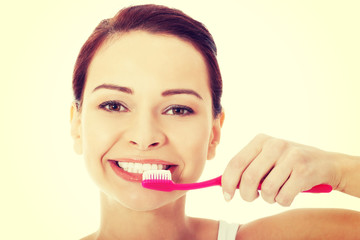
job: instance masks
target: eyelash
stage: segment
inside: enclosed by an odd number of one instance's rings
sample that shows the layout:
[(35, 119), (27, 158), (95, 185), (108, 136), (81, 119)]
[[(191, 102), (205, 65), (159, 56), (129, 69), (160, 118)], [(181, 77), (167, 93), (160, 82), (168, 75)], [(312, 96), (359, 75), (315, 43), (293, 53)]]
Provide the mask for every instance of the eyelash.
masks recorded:
[[(191, 108), (186, 106), (180, 105), (174, 105), (170, 106), (164, 111), (165, 115), (168, 111), (173, 110), (173, 114), (168, 114), (168, 115), (185, 116), (189, 115), (194, 114), (194, 110)], [(174, 113), (174, 110), (179, 110), (187, 112), (185, 113), (180, 113), (182, 114)]]
[[(117, 101), (107, 101), (102, 103), (99, 106), (99, 108), (109, 112), (128, 112), (128, 109), (124, 106), (125, 105)], [(114, 107), (115, 105), (119, 110), (112, 109), (109, 107)], [(126, 109), (124, 110), (126, 111), (122, 110), (121, 109), (122, 108)]]
[[(166, 115), (183, 116), (187, 116), (193, 114), (194, 114), (194, 110), (191, 108), (186, 106), (180, 105), (172, 105), (165, 109), (166, 110), (162, 113)], [(109, 112), (127, 112), (129, 111), (127, 107), (123, 106), (125, 105), (120, 102), (116, 101), (111, 100), (113, 101), (108, 101), (104, 102), (99, 105), (99, 108)], [(172, 110), (173, 111), (170, 115), (168, 112)], [(121, 110), (123, 108), (126, 110)], [(175, 112), (176, 110), (177, 112), (177, 113)], [(179, 112), (180, 110), (180, 114)]]

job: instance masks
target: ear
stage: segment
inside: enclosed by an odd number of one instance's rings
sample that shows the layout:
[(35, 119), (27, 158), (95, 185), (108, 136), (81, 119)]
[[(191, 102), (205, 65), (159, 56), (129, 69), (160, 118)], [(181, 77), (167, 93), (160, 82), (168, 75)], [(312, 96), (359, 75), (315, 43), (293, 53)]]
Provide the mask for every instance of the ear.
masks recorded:
[(81, 123), (80, 112), (78, 108), (76, 103), (74, 102), (71, 107), (70, 114), (71, 131), (71, 135), (74, 141), (74, 149), (76, 153), (81, 155), (82, 153), (82, 147), (81, 128)]
[(209, 160), (214, 158), (216, 153), (216, 148), (219, 143), (220, 143), (221, 131), (225, 117), (225, 113), (222, 111), (217, 118), (213, 120), (213, 124), (212, 131), (210, 138), (210, 141), (208, 146), (208, 150), (207, 159)]

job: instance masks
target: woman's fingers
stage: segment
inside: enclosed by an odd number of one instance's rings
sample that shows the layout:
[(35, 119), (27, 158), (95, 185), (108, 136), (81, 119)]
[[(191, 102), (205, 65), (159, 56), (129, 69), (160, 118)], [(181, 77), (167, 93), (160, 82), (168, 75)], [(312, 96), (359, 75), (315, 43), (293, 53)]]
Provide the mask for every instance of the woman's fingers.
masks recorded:
[(225, 200), (229, 201), (233, 196), (236, 189), (242, 177), (243, 172), (247, 169), (249, 165), (258, 155), (261, 151), (263, 142), (269, 137), (261, 134), (257, 136), (246, 146), (232, 159), (231, 159), (224, 172), (222, 178), (222, 186)]
[(275, 201), (282, 206), (286, 207), (291, 205), (296, 195), (302, 191), (302, 186), (304, 186), (304, 180), (292, 174), (282, 187), (279, 192), (275, 198)]
[[(240, 183), (240, 194), (243, 199), (247, 201), (252, 201), (256, 199), (258, 195), (258, 186), (261, 181), (266, 178), (269, 173), (271, 169), (273, 169), (279, 159), (282, 155), (284, 151), (287, 146), (287, 142), (279, 139), (273, 138), (269, 138), (263, 143), (261, 152), (251, 163), (245, 171), (242, 176)], [(280, 172), (278, 177), (281, 178), (285, 173)]]
[(307, 146), (298, 144), (264, 135), (258, 135), (242, 150), (231, 160), (226, 168), (222, 178), (222, 183), (225, 200), (230, 200), (239, 184), (239, 191), (242, 198), (247, 201), (252, 201), (259, 196), (258, 185), (262, 180), (261, 194), (264, 200), (270, 203), (278, 202), (280, 205), (289, 206), (299, 192), (309, 189), (317, 184), (330, 182), (333, 178), (337, 179), (334, 167), (329, 166), (328, 155), (323, 151)]
[(291, 166), (285, 163), (281, 164), (281, 163), (275, 166), (267, 176), (264, 180), (261, 187), (261, 195), (264, 200), (269, 203), (274, 203), (276, 202), (276, 198), (277, 196), (284, 184), (288, 180), (292, 170)]

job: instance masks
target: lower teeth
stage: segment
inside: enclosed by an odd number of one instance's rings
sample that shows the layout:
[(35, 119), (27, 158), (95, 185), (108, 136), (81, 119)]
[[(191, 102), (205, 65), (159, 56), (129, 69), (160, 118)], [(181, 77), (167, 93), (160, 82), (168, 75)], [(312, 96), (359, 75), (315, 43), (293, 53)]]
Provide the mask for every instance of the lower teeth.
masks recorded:
[(123, 169), (124, 171), (132, 173), (140, 173), (141, 174), (145, 171), (147, 170), (138, 169), (130, 168), (128, 169)]

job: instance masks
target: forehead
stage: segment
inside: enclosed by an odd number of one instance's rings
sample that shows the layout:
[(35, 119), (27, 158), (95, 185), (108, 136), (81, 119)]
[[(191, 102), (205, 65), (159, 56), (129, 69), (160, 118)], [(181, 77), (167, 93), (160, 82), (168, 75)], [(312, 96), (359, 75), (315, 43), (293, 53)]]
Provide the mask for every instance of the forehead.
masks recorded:
[(159, 84), (165, 88), (182, 87), (186, 87), (209, 90), (209, 78), (206, 64), (202, 55), (192, 44), (177, 37), (170, 35), (166, 35), (154, 34), (143, 31), (133, 31), (116, 35), (107, 40), (99, 49), (95, 55), (89, 67), (87, 75), (87, 88), (91, 88), (100, 83), (121, 83), (130, 86), (135, 83), (141, 81), (142, 84), (154, 85)]

